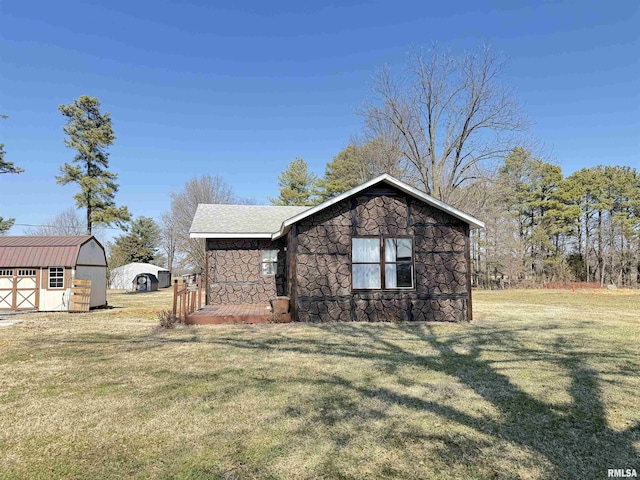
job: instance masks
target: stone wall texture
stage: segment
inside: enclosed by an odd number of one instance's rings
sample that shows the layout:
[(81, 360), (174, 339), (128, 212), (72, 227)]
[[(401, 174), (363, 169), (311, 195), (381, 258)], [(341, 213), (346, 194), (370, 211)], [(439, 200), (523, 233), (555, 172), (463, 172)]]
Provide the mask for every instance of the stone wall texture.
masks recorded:
[[(378, 188), (374, 187), (354, 197), (344, 200), (297, 223), (287, 237), (275, 242), (268, 240), (207, 240), (209, 304), (266, 303), (276, 296), (287, 295), (292, 297), (295, 320), (307, 322), (340, 321), (462, 321), (470, 319), (470, 302), (467, 272), (467, 226), (456, 218), (392, 188)], [(414, 288), (398, 290), (351, 291), (351, 240), (353, 236), (386, 236), (412, 236), (414, 251)], [(261, 249), (279, 249), (278, 267), (276, 276), (263, 276), (261, 272)]]
[[(234, 239), (207, 239), (208, 270), (208, 282), (209, 304), (267, 303), (275, 297), (284, 295), (286, 286), (284, 246), (282, 241), (273, 242), (269, 240), (257, 239), (238, 240)], [(263, 249), (275, 249), (279, 251), (276, 275), (262, 275), (261, 266), (261, 253)]]
[[(296, 299), (295, 310), (296, 320), (314, 322), (331, 321), (465, 321), (469, 319), (469, 294), (468, 290), (465, 224), (449, 214), (410, 197), (395, 189), (388, 188), (361, 192), (359, 196), (345, 200), (297, 223), (297, 247), (294, 253), (296, 279), (289, 294)], [(351, 291), (351, 236), (381, 236), (385, 235), (412, 236), (414, 243), (415, 288), (403, 290)]]

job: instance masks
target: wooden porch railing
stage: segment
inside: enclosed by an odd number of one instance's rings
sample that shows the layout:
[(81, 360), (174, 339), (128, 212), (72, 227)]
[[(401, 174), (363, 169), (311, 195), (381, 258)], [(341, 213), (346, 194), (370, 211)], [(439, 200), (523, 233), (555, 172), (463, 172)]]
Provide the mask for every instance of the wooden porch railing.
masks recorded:
[(187, 315), (192, 314), (196, 309), (200, 309), (202, 305), (202, 284), (201, 275), (196, 275), (196, 281), (192, 283), (183, 283), (181, 288), (178, 283), (178, 279), (174, 280), (173, 289), (173, 315), (183, 322), (186, 320)]

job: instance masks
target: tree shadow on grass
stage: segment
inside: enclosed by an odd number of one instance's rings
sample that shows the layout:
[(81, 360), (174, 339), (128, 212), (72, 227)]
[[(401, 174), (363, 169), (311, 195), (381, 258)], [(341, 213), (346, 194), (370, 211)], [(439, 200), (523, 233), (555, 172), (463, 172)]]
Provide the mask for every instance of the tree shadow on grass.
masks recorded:
[[(637, 453), (633, 446), (634, 441), (640, 439), (639, 423), (619, 433), (608, 426), (596, 371), (587, 366), (587, 360), (584, 355), (567, 349), (565, 339), (559, 338), (549, 350), (543, 352), (545, 360), (553, 362), (564, 369), (570, 380), (569, 393), (573, 402), (565, 406), (559, 406), (541, 401), (519, 388), (506, 376), (498, 372), (491, 361), (482, 359), (484, 339), (479, 338), (474, 341), (468, 353), (459, 353), (452, 348), (455, 339), (440, 341), (431, 326), (427, 326), (426, 330), (416, 330), (416, 334), (439, 352), (439, 359), (427, 359), (423, 366), (454, 377), (496, 408), (500, 415), (498, 421), (489, 420), (489, 426), (496, 436), (531, 449), (542, 454), (556, 467), (563, 478), (600, 478), (605, 476), (607, 468), (630, 467), (629, 463), (637, 460)], [(446, 417), (475, 429), (479, 427), (477, 420), (467, 417), (460, 412), (438, 406), (434, 409)], [(506, 335), (507, 341), (511, 342), (515, 353), (519, 350), (517, 340), (511, 335)], [(415, 400), (395, 396), (396, 403), (409, 400), (408, 405), (415, 405)]]
[[(576, 348), (571, 339), (553, 333), (554, 326), (535, 326), (537, 332), (546, 331), (553, 340), (547, 345), (523, 343), (520, 335), (530, 333), (531, 327), (513, 328), (493, 328), (474, 326), (437, 327), (432, 324), (357, 325), (345, 324), (309, 324), (268, 331), (240, 328), (232, 333), (193, 329), (188, 335), (179, 336), (150, 334), (126, 337), (101, 333), (62, 342), (73, 351), (85, 354), (92, 348), (97, 355), (100, 343), (110, 344), (122, 342), (120, 352), (159, 350), (165, 345), (192, 342), (218, 347), (277, 353), (284, 352), (313, 356), (313, 361), (349, 359), (367, 361), (393, 381), (382, 385), (346, 374), (334, 373), (305, 377), (296, 372), (292, 377), (280, 378), (272, 371), (274, 388), (286, 389), (293, 384), (313, 386), (317, 398), (291, 402), (281, 413), (286, 416), (303, 418), (313, 432), (313, 425), (324, 425), (329, 429), (336, 450), (348, 445), (359, 431), (347, 432), (333, 427), (345, 421), (363, 426), (389, 417), (389, 409), (395, 406), (418, 413), (428, 412), (478, 433), (478, 437), (453, 439), (445, 432), (407, 430), (408, 426), (398, 426), (398, 433), (391, 429), (383, 440), (401, 449), (405, 439), (438, 443), (444, 456), (474, 462), (486, 447), (486, 434), (495, 440), (509, 442), (542, 456), (553, 467), (544, 475), (551, 478), (576, 479), (606, 478), (607, 468), (638, 468), (638, 453), (633, 444), (640, 441), (640, 422), (620, 431), (611, 427), (607, 421), (599, 374), (591, 365), (596, 358), (615, 364), (618, 370), (606, 372), (624, 377), (634, 373), (637, 363), (622, 352), (599, 352), (594, 348)], [(570, 380), (566, 393), (572, 401), (561, 404), (544, 401), (527, 392), (501, 371), (511, 362), (528, 362), (527, 368), (531, 370), (537, 361), (551, 363)], [(410, 387), (420, 386), (419, 375), (403, 373), (408, 365), (422, 373), (431, 372), (448, 376), (492, 406), (492, 414), (471, 414), (434, 395), (409, 394)], [(197, 373), (185, 373), (183, 380), (171, 383), (173, 371), (155, 372), (166, 379), (165, 389), (156, 393), (176, 397), (194, 381), (209, 385), (201, 391), (203, 403), (220, 397), (218, 374), (199, 377)], [(232, 396), (243, 389), (241, 383), (269, 386), (269, 377), (252, 378), (250, 369), (248, 375), (236, 375), (237, 380), (225, 394)], [(454, 389), (441, 392), (451, 399), (458, 392)], [(362, 398), (376, 402), (359, 402)], [(302, 329), (313, 329), (310, 335)]]
[[(556, 335), (554, 343), (538, 348), (525, 347), (517, 338), (517, 329), (469, 328), (440, 337), (433, 325), (398, 324), (394, 327), (342, 324), (308, 325), (321, 330), (322, 334), (307, 338), (285, 335), (265, 341), (250, 337), (218, 337), (212, 342), (240, 348), (277, 350), (334, 357), (347, 357), (373, 361), (385, 373), (396, 376), (397, 385), (410, 386), (416, 382), (398, 372), (403, 366), (411, 365), (452, 377), (491, 405), (498, 414), (478, 417), (439, 401), (433, 401), (398, 391), (388, 386), (365, 385), (337, 374), (319, 378), (290, 378), (288, 382), (320, 385), (327, 394), (316, 403), (332, 407), (312, 416), (310, 420), (330, 425), (355, 415), (361, 420), (380, 417), (385, 411), (367, 412), (348, 395), (335, 393), (335, 389), (350, 391), (362, 398), (375, 399), (389, 407), (396, 405), (419, 412), (430, 412), (451, 421), (497, 439), (510, 442), (542, 455), (553, 467), (552, 477), (581, 479), (606, 478), (608, 468), (638, 468), (638, 452), (632, 444), (640, 440), (640, 421), (619, 432), (608, 425), (598, 374), (588, 363), (595, 356), (613, 361), (625, 360), (624, 354), (576, 351), (568, 339)], [(513, 360), (504, 359), (505, 352), (519, 361), (542, 361), (554, 363), (570, 380), (568, 391), (571, 401), (560, 405), (542, 401), (521, 388), (499, 370), (500, 365)], [(389, 333), (392, 328), (398, 329), (404, 344), (415, 342), (430, 346), (429, 353), (423, 354), (399, 345)], [(488, 354), (499, 352), (502, 356), (500, 360), (487, 360)], [(366, 342), (349, 342), (350, 338), (366, 336)], [(338, 443), (349, 439), (336, 438)], [(426, 436), (438, 432), (424, 432)]]

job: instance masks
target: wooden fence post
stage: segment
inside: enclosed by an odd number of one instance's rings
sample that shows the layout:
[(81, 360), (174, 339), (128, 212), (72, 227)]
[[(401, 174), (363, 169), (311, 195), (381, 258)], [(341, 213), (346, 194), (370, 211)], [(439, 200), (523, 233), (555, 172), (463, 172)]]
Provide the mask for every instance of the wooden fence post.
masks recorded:
[(173, 291), (173, 308), (172, 312), (174, 317), (176, 316), (177, 312), (177, 296), (178, 284), (178, 280), (176, 279), (174, 280)]
[(199, 311), (202, 307), (201, 308), (202, 300), (202, 279), (201, 274), (198, 278), (197, 282), (198, 284), (198, 309)]

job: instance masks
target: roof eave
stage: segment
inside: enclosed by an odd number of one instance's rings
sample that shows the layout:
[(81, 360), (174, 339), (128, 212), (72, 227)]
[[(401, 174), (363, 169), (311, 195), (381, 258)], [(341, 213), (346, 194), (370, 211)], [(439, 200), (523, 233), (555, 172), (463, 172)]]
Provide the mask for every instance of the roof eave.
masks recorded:
[(389, 176), (386, 180), (397, 188), (420, 199), (433, 206), (435, 206), (468, 224), (472, 228), (485, 228), (485, 223), (476, 218), (457, 209), (421, 191), (394, 178)]
[(257, 238), (272, 239), (272, 233), (248, 233), (238, 232), (230, 233), (208, 232), (190, 232), (190, 238), (199, 239), (199, 238), (226, 239), (244, 239), (249, 238), (253, 239)]
[(287, 228), (282, 228), (277, 232), (273, 233), (270, 238), (271, 238), (272, 241), (274, 241), (278, 239), (283, 237), (288, 232), (289, 228), (290, 227), (285, 227)]

